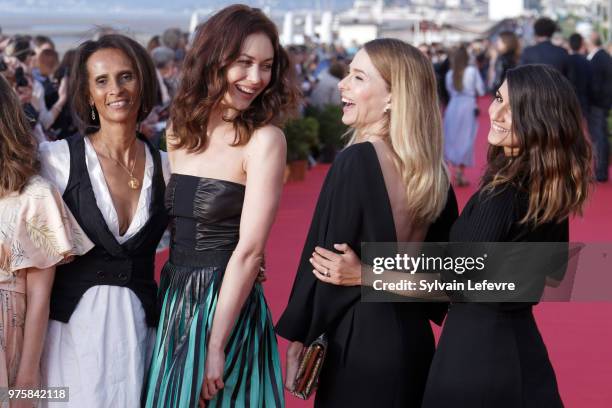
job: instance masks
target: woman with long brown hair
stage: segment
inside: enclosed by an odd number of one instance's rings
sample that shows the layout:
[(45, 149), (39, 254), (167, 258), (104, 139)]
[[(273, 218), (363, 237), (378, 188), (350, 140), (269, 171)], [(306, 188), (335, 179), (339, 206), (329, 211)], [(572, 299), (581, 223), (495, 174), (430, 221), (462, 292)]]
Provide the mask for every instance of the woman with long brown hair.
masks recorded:
[[(3, 399), (8, 388), (24, 389), (40, 387), (40, 362), (49, 314), (49, 301), (56, 265), (78, 255), (82, 255), (93, 247), (64, 204), (60, 195), (48, 181), (37, 175), (39, 168), (35, 141), (16, 94), (0, 74), (0, 385), (4, 390)], [(15, 400), (10, 402), (11, 407), (32, 407), (32, 402)], [(9, 407), (4, 398), (0, 403), (1, 407)]]
[(199, 402), (211, 406), (255, 406), (280, 407), (284, 405), (280, 362), (271, 318), (260, 283), (256, 281), (268, 235), (276, 214), (282, 188), (287, 146), (282, 132), (276, 125), (282, 115), (295, 108), (297, 91), (290, 77), (291, 68), (287, 55), (280, 45), (275, 25), (260, 10), (241, 5), (234, 5), (221, 10), (199, 28), (184, 63), (182, 81), (171, 111), (172, 129), (167, 132), (168, 147), (172, 173), (166, 198), (172, 233), (169, 262), (164, 265), (161, 276), (160, 299), (163, 304), (146, 396), (146, 407), (195, 407)]
[(396, 39), (378, 39), (366, 43), (350, 63), (350, 72), (339, 84), (344, 105), (342, 121), (355, 130), (349, 144), (336, 158), (322, 188), (303, 251), (289, 302), (277, 325), (278, 334), (291, 341), (287, 354), (287, 390), (294, 391), (298, 357), (303, 348), (323, 334), (327, 335), (329, 346), (320, 377), (315, 403), (315, 407), (395, 407), (420, 406), (429, 367), (434, 350), (434, 340), (429, 319), (440, 323), (447, 307), (443, 304), (371, 303), (360, 302), (360, 286), (346, 287), (331, 279), (330, 270), (324, 269), (313, 275), (310, 260), (316, 247), (332, 249), (335, 243), (345, 243), (360, 252), (362, 242), (447, 241), (450, 227), (457, 216), (457, 206), (443, 159), (442, 131), (435, 76), (430, 61), (416, 48)]
[[(559, 71), (544, 65), (528, 65), (509, 70), (489, 109), (490, 120), (488, 166), (479, 192), (471, 197), (451, 231), (450, 240), (461, 242), (569, 242), (569, 217), (573, 214), (580, 214), (589, 194), (591, 178), (591, 148), (583, 132), (579, 103), (572, 86)], [(423, 406), (429, 408), (453, 406), (462, 407), (484, 406), (507, 407), (563, 407), (554, 372), (532, 313), (533, 303), (452, 303), (429, 377)], [(558, 280), (563, 276), (556, 274), (550, 278)]]
[(450, 101), (444, 113), (444, 149), (445, 157), (454, 172), (454, 180), (457, 186), (464, 186), (470, 183), (464, 178), (464, 167), (473, 165), (473, 148), (478, 126), (477, 96), (484, 95), (485, 87), (479, 72), (475, 66), (468, 65), (469, 57), (467, 50), (464, 46), (460, 46), (451, 55), (451, 70), (446, 74), (445, 84), (450, 96)]

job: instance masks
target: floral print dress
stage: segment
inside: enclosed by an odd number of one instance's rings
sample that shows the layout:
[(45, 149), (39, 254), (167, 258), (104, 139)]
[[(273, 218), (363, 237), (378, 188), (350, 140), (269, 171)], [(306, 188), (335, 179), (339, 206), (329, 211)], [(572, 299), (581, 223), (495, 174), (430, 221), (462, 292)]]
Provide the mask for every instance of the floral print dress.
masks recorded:
[(0, 388), (12, 386), (15, 380), (20, 362), (26, 311), (26, 278), (29, 268), (46, 269), (57, 264), (70, 261), (72, 257), (84, 254), (94, 246), (77, 223), (65, 205), (60, 195), (50, 183), (40, 176), (33, 176), (20, 193), (13, 193), (0, 198)]

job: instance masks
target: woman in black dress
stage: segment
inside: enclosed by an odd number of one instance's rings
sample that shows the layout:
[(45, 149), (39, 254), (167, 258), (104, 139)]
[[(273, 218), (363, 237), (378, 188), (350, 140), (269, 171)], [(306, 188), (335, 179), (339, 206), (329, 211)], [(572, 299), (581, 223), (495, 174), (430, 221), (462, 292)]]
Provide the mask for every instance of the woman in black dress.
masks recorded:
[(344, 104), (343, 122), (356, 130), (347, 148), (335, 160), (324, 183), (306, 241), (289, 302), (276, 327), (278, 334), (292, 342), (288, 350), (286, 388), (293, 390), (298, 355), (302, 348), (324, 333), (328, 335), (329, 345), (316, 396), (315, 407), (416, 407), (420, 405), (434, 348), (434, 341), (429, 319), (440, 321), (446, 309), (445, 305), (366, 303), (360, 302), (360, 286), (344, 287), (318, 281), (313, 275), (309, 260), (316, 245), (331, 249), (334, 243), (345, 242), (358, 249), (361, 242), (440, 241), (448, 240), (448, 231), (457, 216), (457, 205), (443, 160), (441, 124), (434, 73), (430, 63), (417, 49), (398, 40), (381, 39), (368, 42), (352, 61), (349, 75), (339, 83)]
[[(488, 156), (488, 166), (480, 190), (469, 201), (450, 233), (450, 240), (460, 242), (567, 242), (569, 237), (568, 216), (580, 212), (587, 198), (590, 178), (590, 147), (582, 131), (579, 104), (570, 84), (557, 70), (541, 65), (528, 65), (508, 71), (507, 76), (489, 109), (491, 124), (488, 140), (491, 145)], [(430, 371), (422, 407), (559, 407), (563, 405), (558, 391), (554, 372), (532, 313), (533, 302), (515, 303), (468, 303), (452, 302), (442, 334)], [(336, 259), (315, 258), (316, 270), (325, 270), (323, 265), (334, 270), (335, 279), (349, 280), (359, 274), (358, 259), (348, 249), (343, 256)], [(465, 298), (463, 293), (453, 293), (450, 298)], [(551, 276), (558, 281), (562, 276)]]
[[(471, 198), (451, 231), (451, 241), (470, 242), (567, 242), (569, 238), (569, 215), (580, 212), (588, 196), (590, 179), (590, 147), (582, 131), (580, 108), (571, 84), (557, 71), (544, 65), (530, 65), (508, 70), (506, 80), (499, 89), (489, 109), (491, 128), (488, 137), (490, 145), (487, 168), (480, 191)], [(446, 407), (450, 404), (459, 407), (563, 407), (557, 387), (555, 375), (532, 312), (533, 303), (452, 303), (431, 371), (423, 407)]]

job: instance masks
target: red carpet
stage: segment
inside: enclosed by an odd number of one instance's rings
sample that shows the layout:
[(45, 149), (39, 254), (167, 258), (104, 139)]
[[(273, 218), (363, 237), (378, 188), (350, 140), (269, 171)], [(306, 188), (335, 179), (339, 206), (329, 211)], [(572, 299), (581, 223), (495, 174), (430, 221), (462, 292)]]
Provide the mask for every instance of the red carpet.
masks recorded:
[[(612, 303), (546, 303), (536, 307), (537, 320), (556, 372), (560, 390), (566, 407), (573, 408), (612, 408)], [(298, 261), (321, 185), (329, 166), (320, 165), (309, 171), (305, 182), (287, 184), (284, 191), (279, 212), (269, 240), (266, 254), (267, 260), (268, 281), (264, 285), (269, 306), (276, 321), (282, 312), (290, 293)], [(573, 220), (571, 226), (571, 240), (587, 242), (598, 241), (612, 241), (612, 213), (609, 206), (612, 201), (612, 183), (598, 186), (583, 219)], [(477, 166), (468, 170), (467, 175), (473, 184), (469, 187), (456, 189), (459, 202), (462, 207), (475, 189), (486, 155), (486, 136), (489, 124), (487, 112), (489, 100), (484, 98), (480, 104), (481, 111), (480, 126), (475, 151)], [(287, 394), (287, 408), (313, 407), (312, 400), (305, 402)], [(284, 339), (278, 338), (283, 360), (287, 343)], [(165, 258), (167, 254), (160, 254), (159, 261)]]

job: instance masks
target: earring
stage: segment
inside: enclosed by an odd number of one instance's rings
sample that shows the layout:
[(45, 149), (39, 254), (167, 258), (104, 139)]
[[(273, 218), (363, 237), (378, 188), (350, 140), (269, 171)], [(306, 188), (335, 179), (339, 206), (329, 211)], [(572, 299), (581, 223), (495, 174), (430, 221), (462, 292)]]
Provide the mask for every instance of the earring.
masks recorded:
[(96, 120), (96, 116), (93, 104), (91, 107), (91, 117), (92, 121), (95, 121)]
[(390, 111), (390, 107), (388, 106), (386, 106), (384, 110), (384, 113), (389, 113)]

